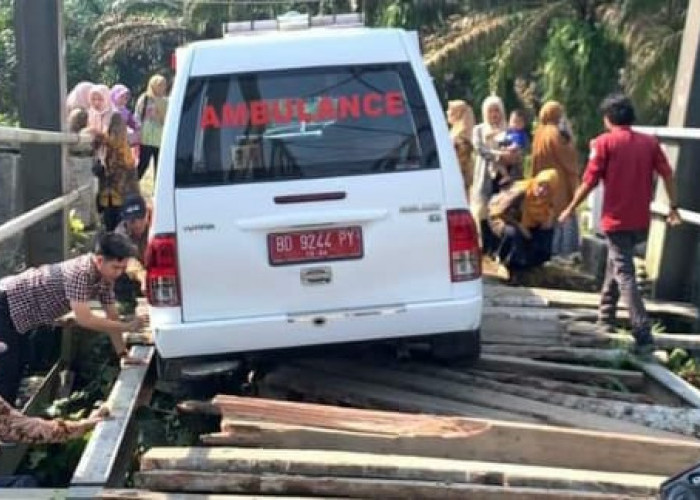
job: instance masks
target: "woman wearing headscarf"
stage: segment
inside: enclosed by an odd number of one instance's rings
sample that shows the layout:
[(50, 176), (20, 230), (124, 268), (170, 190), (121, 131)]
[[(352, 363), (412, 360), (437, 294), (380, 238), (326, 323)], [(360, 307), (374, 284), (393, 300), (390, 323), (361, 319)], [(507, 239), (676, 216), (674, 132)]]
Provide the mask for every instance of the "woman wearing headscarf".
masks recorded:
[[(566, 119), (563, 106), (555, 101), (548, 101), (542, 107), (539, 114), (539, 122), (534, 134), (532, 154), (532, 169), (533, 175), (537, 175), (541, 170), (552, 168), (559, 172), (560, 186), (554, 200), (554, 209), (557, 216), (572, 200), (579, 183), (579, 172), (578, 155), (568, 120)], [(571, 217), (564, 225), (556, 224), (553, 250), (554, 254), (569, 254), (577, 250), (579, 245), (578, 222), (575, 217)]]
[(124, 84), (115, 84), (110, 91), (110, 96), (112, 105), (115, 111), (121, 115), (124, 122), (129, 129), (135, 133), (139, 131), (140, 127), (133, 112), (128, 108), (128, 104), (131, 97), (131, 92)]
[(154, 163), (154, 177), (156, 172), (161, 139), (167, 107), (167, 81), (162, 75), (155, 75), (150, 78), (146, 91), (139, 98), (136, 107), (136, 114), (141, 124), (141, 143), (138, 167), (138, 176), (141, 180), (153, 157)]
[(89, 103), (87, 121), (87, 129), (94, 133), (106, 133), (109, 127), (111, 117), (114, 112), (111, 105), (109, 88), (105, 85), (92, 85), (89, 94)]
[(493, 95), (484, 100), (482, 107), (482, 116), (483, 122), (474, 128), (472, 142), (477, 153), (470, 199), (470, 204), (472, 212), (479, 221), (482, 241), (482, 247), (484, 254), (490, 254), (494, 249), (493, 236), (487, 223), (487, 206), (492, 195), (499, 191), (500, 187), (496, 181), (499, 171), (505, 166), (519, 161), (519, 156), (516, 152), (503, 149), (499, 145), (499, 139), (505, 135), (507, 125), (505, 111), (502, 100), (498, 96)]
[(498, 242), (498, 254), (501, 264), (505, 266), (512, 278), (515, 272), (538, 266), (550, 259), (555, 216), (554, 201), (557, 196), (560, 185), (558, 172), (553, 168), (540, 171), (536, 177), (516, 182), (513, 186), (494, 196), (489, 205), (489, 225)]
[(67, 113), (69, 114), (76, 109), (81, 109), (87, 111), (89, 104), (89, 95), (90, 91), (93, 86), (93, 83), (88, 81), (81, 81), (75, 86), (67, 96), (66, 103)]
[(472, 137), (475, 120), (472, 108), (464, 100), (453, 100), (448, 102), (447, 116), (447, 120), (450, 126), (450, 134), (458, 159), (464, 182), (465, 192), (468, 199), (473, 177), (473, 167), (474, 169), (473, 154), (474, 148), (472, 142)]

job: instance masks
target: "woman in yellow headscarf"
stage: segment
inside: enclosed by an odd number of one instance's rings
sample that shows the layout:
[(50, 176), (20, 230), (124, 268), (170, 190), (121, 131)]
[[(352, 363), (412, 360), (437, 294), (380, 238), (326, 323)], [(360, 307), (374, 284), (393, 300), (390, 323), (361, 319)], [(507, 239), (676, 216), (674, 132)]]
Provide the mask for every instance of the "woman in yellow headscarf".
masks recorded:
[(506, 267), (512, 276), (513, 271), (523, 270), (541, 265), (551, 258), (553, 227), (556, 215), (554, 203), (560, 188), (560, 179), (556, 169), (546, 169), (538, 173), (536, 177), (517, 182), (510, 188), (495, 195), (489, 204), (489, 224), (493, 233), (499, 241), (497, 252), (501, 263)]
[[(562, 105), (555, 101), (548, 101), (542, 107), (539, 114), (539, 122), (533, 138), (532, 163), (533, 175), (547, 168), (555, 168), (559, 175), (560, 187), (554, 201), (554, 208), (557, 215), (570, 203), (579, 184), (579, 168), (578, 155), (570, 128)], [(575, 252), (579, 246), (579, 240), (578, 221), (573, 216), (563, 225), (556, 224), (555, 228), (553, 254), (558, 255), (566, 255)]]
[(450, 126), (450, 134), (458, 159), (464, 182), (465, 192), (468, 199), (473, 177), (473, 170), (474, 166), (473, 157), (474, 148), (472, 142), (472, 133), (475, 123), (474, 113), (470, 105), (462, 100), (453, 100), (448, 102), (447, 115), (447, 120)]

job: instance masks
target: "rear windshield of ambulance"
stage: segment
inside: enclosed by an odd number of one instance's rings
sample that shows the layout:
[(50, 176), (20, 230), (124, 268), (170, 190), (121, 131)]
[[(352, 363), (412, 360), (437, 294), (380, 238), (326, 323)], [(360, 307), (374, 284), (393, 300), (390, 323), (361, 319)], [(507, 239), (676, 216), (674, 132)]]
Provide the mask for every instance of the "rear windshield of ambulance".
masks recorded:
[(176, 186), (183, 187), (304, 179), (410, 171), (439, 167), (435, 143), (423, 99), (409, 65), (397, 65), (332, 67), (194, 78), (188, 83), (178, 135), (176, 166)]

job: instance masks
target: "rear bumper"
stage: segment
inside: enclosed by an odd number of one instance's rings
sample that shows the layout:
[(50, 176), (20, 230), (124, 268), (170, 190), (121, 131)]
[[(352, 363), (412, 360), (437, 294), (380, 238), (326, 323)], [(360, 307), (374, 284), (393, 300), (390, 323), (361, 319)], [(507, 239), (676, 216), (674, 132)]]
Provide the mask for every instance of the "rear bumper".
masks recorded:
[(472, 298), (408, 304), (369, 309), (311, 313), (293, 316), (281, 315), (215, 321), (152, 325), (157, 349), (160, 356), (166, 359), (271, 350), (326, 344), (356, 342), (429, 335), (451, 332), (479, 330), (481, 324), (482, 310), (482, 296)]

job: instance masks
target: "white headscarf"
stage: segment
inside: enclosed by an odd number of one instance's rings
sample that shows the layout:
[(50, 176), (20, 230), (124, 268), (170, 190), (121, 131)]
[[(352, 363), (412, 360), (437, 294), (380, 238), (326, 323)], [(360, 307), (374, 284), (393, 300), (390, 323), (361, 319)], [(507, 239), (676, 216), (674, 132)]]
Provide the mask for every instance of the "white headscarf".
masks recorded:
[[(482, 104), (482, 109), (483, 131), (485, 135), (490, 135), (494, 132), (504, 132), (506, 129), (506, 121), (505, 110), (502, 99), (495, 95), (491, 95), (484, 100)], [(501, 112), (501, 121), (497, 124), (493, 125), (488, 120), (489, 115), (488, 111), (492, 106), (497, 106)]]

